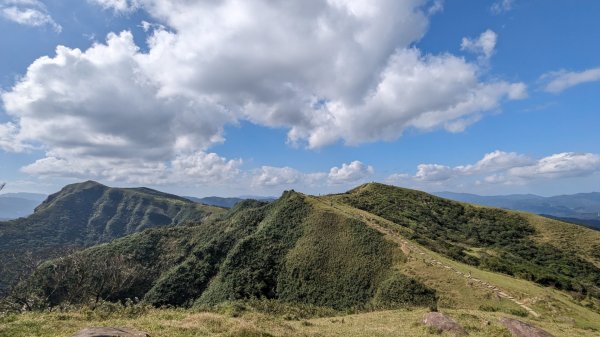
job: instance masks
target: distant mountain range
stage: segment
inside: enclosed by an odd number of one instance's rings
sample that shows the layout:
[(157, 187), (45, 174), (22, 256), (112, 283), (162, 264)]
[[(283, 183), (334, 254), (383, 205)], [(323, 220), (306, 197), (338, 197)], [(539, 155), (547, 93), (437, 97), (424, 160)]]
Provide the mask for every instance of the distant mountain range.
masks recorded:
[(0, 221), (14, 219), (27, 216), (32, 214), (36, 206), (37, 206), (48, 196), (44, 194), (28, 193), (8, 193), (0, 195)]
[(445, 198), (458, 201), (493, 207), (530, 212), (561, 220), (599, 229), (600, 229), (600, 193), (596, 192), (590, 193), (584, 193), (546, 197), (530, 194), (520, 194), (500, 196), (484, 196), (473, 194), (446, 192), (437, 192), (432, 194)]
[(186, 198), (194, 202), (212, 206), (216, 206), (226, 208), (231, 208), (240, 202), (246, 200), (254, 200), (265, 201), (270, 202), (278, 199), (274, 197), (252, 196), (228, 197), (220, 197), (214, 196), (201, 198), (186, 196)]

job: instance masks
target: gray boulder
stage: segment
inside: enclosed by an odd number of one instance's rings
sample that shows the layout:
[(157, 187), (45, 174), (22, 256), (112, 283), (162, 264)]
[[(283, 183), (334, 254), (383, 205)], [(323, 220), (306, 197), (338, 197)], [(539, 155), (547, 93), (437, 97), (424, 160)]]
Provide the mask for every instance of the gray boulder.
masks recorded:
[(547, 332), (530, 324), (515, 319), (507, 318), (500, 318), (500, 323), (509, 330), (512, 335), (516, 337), (555, 337)]
[(427, 326), (440, 331), (448, 332), (454, 336), (458, 337), (467, 335), (467, 332), (457, 323), (451, 318), (441, 313), (437, 312), (430, 312), (425, 315), (423, 319), (423, 323)]

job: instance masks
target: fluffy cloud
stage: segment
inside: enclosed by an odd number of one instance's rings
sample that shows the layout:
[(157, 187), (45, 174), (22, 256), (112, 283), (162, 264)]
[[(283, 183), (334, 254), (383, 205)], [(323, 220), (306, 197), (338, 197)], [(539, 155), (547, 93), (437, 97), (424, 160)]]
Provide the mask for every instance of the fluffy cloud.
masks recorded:
[(440, 182), (449, 180), (456, 177), (477, 175), (482, 173), (486, 174), (503, 171), (516, 167), (524, 166), (533, 164), (535, 161), (523, 155), (512, 152), (495, 151), (490, 153), (485, 154), (483, 158), (474, 164), (464, 165), (453, 167), (436, 164), (422, 164), (418, 165), (416, 173), (413, 178), (418, 181), (431, 182)]
[(447, 180), (451, 178), (453, 174), (453, 169), (448, 166), (435, 164), (421, 164), (417, 166), (417, 171), (414, 177), (417, 180), (431, 182), (443, 181)]
[(543, 158), (531, 165), (512, 167), (508, 172), (510, 176), (526, 179), (531, 179), (544, 178), (555, 179), (571, 177), (585, 176), (600, 171), (600, 155), (589, 153), (577, 153), (569, 152), (556, 154)]
[(556, 154), (539, 159), (534, 159), (524, 155), (511, 152), (495, 151), (487, 154), (475, 164), (463, 165), (453, 167), (439, 164), (424, 164), (418, 165), (416, 174), (412, 176), (408, 174), (395, 174), (387, 178), (392, 182), (409, 183), (413, 182), (440, 185), (446, 184), (453, 186), (471, 184), (525, 184), (546, 179), (558, 179), (587, 176), (600, 172), (600, 155), (589, 153), (577, 153), (569, 152)]
[[(0, 134), (12, 135), (14, 142), (3, 141), (0, 145), (7, 150), (18, 150), (28, 144), (41, 143), (48, 151), (48, 158), (39, 163), (71, 175), (72, 168), (51, 164), (64, 160), (74, 163), (85, 162), (89, 158), (89, 165), (97, 165), (101, 162), (118, 162), (126, 166), (162, 165), (177, 158), (174, 163), (180, 163), (180, 158), (205, 149), (213, 143), (221, 141), (220, 134), (223, 124), (231, 118), (228, 112), (209, 102), (180, 96), (160, 97), (158, 86), (140, 68), (136, 61), (140, 55), (130, 33), (125, 32), (118, 35), (110, 34), (106, 44), (97, 44), (84, 52), (59, 46), (53, 58), (46, 57), (36, 60), (29, 68), (26, 76), (10, 91), (1, 94), (7, 112), (18, 120), (18, 132), (13, 124), (0, 125)], [(36, 173), (40, 171), (27, 168), (26, 172)]]
[(542, 76), (541, 80), (546, 83), (544, 87), (544, 90), (551, 93), (559, 93), (574, 86), (585, 83), (591, 82), (600, 81), (600, 68), (594, 68), (579, 72), (573, 72), (561, 71), (548, 73)]
[(291, 186), (296, 184), (312, 186), (327, 184), (331, 185), (352, 184), (359, 182), (373, 175), (374, 171), (373, 167), (366, 165), (359, 161), (352, 161), (354, 162), (341, 164), (341, 167), (332, 167), (328, 173), (322, 172), (304, 173), (289, 167), (276, 167), (264, 166), (257, 170), (251, 173), (252, 177), (252, 186), (257, 187)]
[(76, 160), (54, 156), (50, 154), (46, 157), (38, 160), (33, 163), (22, 168), (23, 172), (39, 176), (64, 177), (84, 179), (91, 177), (111, 181), (125, 181), (129, 183), (142, 184), (185, 184), (218, 185), (236, 181), (241, 173), (240, 167), (242, 160), (228, 160), (213, 153), (197, 152), (192, 154), (180, 155), (170, 162), (151, 162), (139, 159), (109, 158), (99, 161), (93, 157), (81, 157)]
[(296, 184), (302, 179), (303, 175), (302, 173), (290, 167), (278, 167), (264, 166), (256, 171), (252, 180), (252, 185), (256, 187), (261, 186), (266, 187), (288, 185)]
[(476, 163), (472, 165), (459, 166), (454, 169), (459, 172), (465, 174), (473, 174), (483, 172), (497, 172), (515, 167), (531, 165), (536, 161), (524, 155), (513, 152), (508, 153), (498, 150), (484, 155), (484, 157)]
[(476, 39), (472, 39), (465, 37), (462, 40), (461, 46), (461, 50), (464, 50), (479, 54), (481, 55), (482, 60), (487, 60), (493, 55), (497, 41), (497, 34), (490, 30), (486, 30)]
[[(406, 129), (432, 130), (441, 128), (457, 133), (478, 120), (488, 111), (497, 110), (505, 100), (522, 99), (526, 94), (525, 84), (482, 80), (480, 65), (449, 54), (427, 55), (412, 47), (426, 32), (430, 13), (441, 3), (424, 0), (378, 0), (369, 2), (345, 0), (317, 0), (309, 2), (238, 1), (94, 0), (100, 6), (120, 12), (144, 8), (159, 24), (146, 24), (148, 52), (141, 52), (129, 32), (109, 35), (106, 42), (83, 51), (59, 46), (54, 57), (41, 57), (31, 65), (23, 78), (10, 90), (1, 95), (5, 109), (12, 120), (0, 128), (1, 146), (8, 151), (34, 147), (46, 151), (48, 163), (59, 159), (74, 163), (80, 159), (98, 162), (123, 162), (125, 166), (169, 167), (179, 158), (206, 151), (214, 144), (223, 141), (222, 132), (224, 125), (245, 120), (264, 126), (288, 128), (289, 142), (318, 148), (342, 141), (349, 144), (398, 139)], [(490, 42), (481, 42), (484, 54)]]
[(348, 164), (344, 164), (340, 167), (332, 167), (328, 175), (329, 181), (335, 184), (352, 183), (373, 175), (374, 171), (373, 166), (368, 166), (359, 161), (354, 161)]
[(54, 21), (47, 11), (45, 6), (41, 1), (35, 0), (0, 0), (0, 16), (6, 19), (22, 25), (32, 26), (34, 27), (49, 26), (58, 33), (62, 32), (62, 27)]

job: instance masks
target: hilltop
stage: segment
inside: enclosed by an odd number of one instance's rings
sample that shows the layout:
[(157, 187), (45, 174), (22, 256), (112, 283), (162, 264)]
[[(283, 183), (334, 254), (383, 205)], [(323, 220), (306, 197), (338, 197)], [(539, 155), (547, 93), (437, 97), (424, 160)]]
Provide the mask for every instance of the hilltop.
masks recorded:
[(26, 264), (21, 259), (26, 257), (29, 252), (36, 259), (60, 256), (65, 252), (102, 243), (150, 228), (169, 226), (201, 221), (210, 215), (221, 213), (223, 209), (197, 204), (181, 197), (145, 188), (113, 188), (91, 181), (66, 186), (60, 191), (47, 197), (30, 216), (10, 221), (0, 222), (0, 272), (0, 287), (10, 279), (10, 274), (14, 273), (14, 266)]

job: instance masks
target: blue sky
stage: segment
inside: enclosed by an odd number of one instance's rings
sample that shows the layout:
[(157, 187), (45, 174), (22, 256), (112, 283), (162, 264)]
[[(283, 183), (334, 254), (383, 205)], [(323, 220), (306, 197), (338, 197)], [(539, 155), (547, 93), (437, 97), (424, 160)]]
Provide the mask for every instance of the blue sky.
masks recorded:
[(321, 0), (273, 5), (261, 0), (246, 2), (232, 1), (98, 0), (72, 1), (0, 0), (0, 81), (2, 106), (0, 112), (0, 180), (8, 182), (7, 191), (53, 192), (65, 184), (90, 178), (114, 186), (148, 186), (171, 192), (198, 196), (255, 194), (274, 195), (291, 188), (311, 193), (339, 192), (368, 181), (378, 181), (430, 191), (446, 190), (486, 194), (535, 193), (544, 195), (600, 191), (600, 95), (600, 21), (600, 2), (589, 0), (573, 5), (566, 1), (474, 1), (380, 0), (369, 2), (346, 0)]

